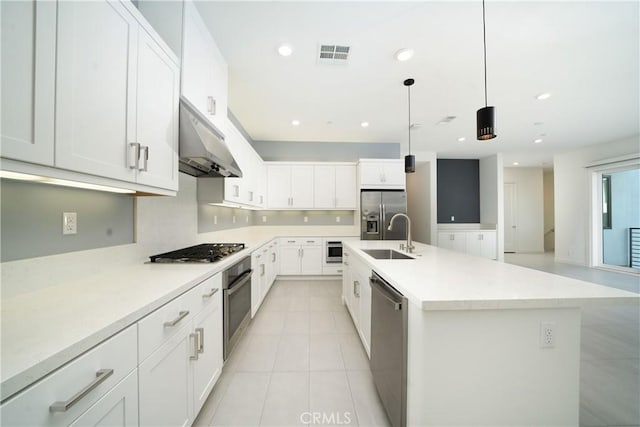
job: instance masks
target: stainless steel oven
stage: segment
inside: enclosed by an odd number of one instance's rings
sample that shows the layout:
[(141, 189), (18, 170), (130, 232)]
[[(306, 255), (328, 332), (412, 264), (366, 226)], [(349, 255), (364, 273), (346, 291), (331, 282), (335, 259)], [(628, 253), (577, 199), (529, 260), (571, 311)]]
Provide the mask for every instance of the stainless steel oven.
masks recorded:
[(251, 305), (251, 257), (246, 257), (227, 269), (223, 272), (222, 281), (223, 296), (224, 338), (223, 344), (224, 358), (226, 360), (230, 354), (248, 323), (250, 319)]
[(325, 245), (325, 261), (327, 264), (336, 263), (342, 263), (342, 242), (337, 240), (326, 240)]

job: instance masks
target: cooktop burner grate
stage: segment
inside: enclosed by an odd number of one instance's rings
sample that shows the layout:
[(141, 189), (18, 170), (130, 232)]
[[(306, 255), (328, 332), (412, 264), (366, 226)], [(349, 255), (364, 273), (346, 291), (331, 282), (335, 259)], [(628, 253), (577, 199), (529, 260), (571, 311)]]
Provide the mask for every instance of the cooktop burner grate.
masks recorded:
[(185, 263), (189, 262), (212, 263), (220, 260), (227, 256), (244, 249), (245, 245), (242, 243), (215, 243), (211, 244), (201, 244), (161, 254), (150, 256), (151, 263)]

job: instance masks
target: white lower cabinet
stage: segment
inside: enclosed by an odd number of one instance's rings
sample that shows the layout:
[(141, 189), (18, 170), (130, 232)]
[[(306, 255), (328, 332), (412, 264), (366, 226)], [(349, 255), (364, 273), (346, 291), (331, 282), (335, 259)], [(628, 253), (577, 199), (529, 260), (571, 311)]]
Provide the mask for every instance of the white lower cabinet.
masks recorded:
[(284, 275), (321, 275), (323, 263), (323, 243), (321, 238), (309, 238), (297, 237), (295, 238), (281, 238), (279, 242), (279, 251), (280, 257), (279, 274)]
[(279, 273), (279, 261), (278, 240), (273, 240), (252, 252), (252, 291), (251, 316), (254, 317), (258, 310), (261, 304), (274, 282), (276, 277)]
[[(96, 425), (112, 420), (109, 424), (118, 425), (137, 425), (137, 397), (138, 393), (136, 369), (137, 362), (136, 339), (136, 326), (131, 326), (105, 341), (34, 384), (2, 404), (0, 408), (2, 426), (43, 426)], [(136, 380), (131, 384), (131, 377)]]
[(223, 363), (222, 342), (222, 306), (221, 273), (220, 272), (138, 322), (140, 342), (152, 342), (146, 339), (145, 334), (151, 334), (155, 331), (173, 331), (150, 356), (142, 361), (139, 367), (140, 425), (145, 426), (170, 425), (191, 425), (194, 419), (220, 375)]
[(438, 247), (444, 248), (477, 256), (493, 259), (497, 259), (496, 238), (496, 230), (463, 230), (461, 231), (438, 231)]
[(371, 328), (371, 289), (369, 281), (370, 274), (370, 270), (367, 264), (361, 261), (351, 253), (343, 250), (343, 298), (368, 356), (370, 356)]

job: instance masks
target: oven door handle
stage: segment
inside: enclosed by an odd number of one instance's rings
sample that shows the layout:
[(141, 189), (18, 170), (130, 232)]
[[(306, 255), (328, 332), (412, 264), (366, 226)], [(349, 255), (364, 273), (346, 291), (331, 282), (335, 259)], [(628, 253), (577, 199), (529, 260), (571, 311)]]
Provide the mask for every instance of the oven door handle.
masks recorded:
[(227, 295), (230, 296), (232, 295), (239, 290), (245, 285), (250, 282), (252, 271), (253, 270), (248, 270), (242, 274), (228, 289), (227, 291)]

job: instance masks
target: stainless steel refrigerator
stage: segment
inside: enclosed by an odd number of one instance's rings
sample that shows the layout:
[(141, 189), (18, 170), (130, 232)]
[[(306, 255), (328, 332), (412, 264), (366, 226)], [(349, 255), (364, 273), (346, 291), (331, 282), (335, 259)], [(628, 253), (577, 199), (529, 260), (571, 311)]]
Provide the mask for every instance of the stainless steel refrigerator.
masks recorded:
[(402, 190), (395, 191), (361, 190), (361, 240), (402, 240), (406, 239), (406, 218), (400, 217), (394, 221), (394, 226), (392, 230), (388, 230), (389, 223), (392, 217), (397, 213), (407, 213), (407, 199), (406, 192)]

